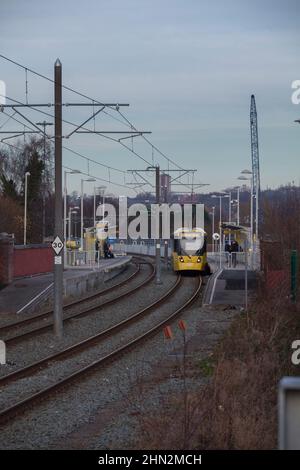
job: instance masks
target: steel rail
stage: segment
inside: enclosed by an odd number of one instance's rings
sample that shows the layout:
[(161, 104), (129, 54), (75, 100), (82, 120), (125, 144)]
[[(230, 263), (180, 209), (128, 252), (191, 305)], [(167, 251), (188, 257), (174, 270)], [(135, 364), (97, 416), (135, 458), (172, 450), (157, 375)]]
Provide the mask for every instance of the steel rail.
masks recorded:
[[(101, 308), (113, 304), (134, 293), (146, 285), (151, 282), (155, 274), (155, 270), (153, 264), (149, 262), (150, 263), (145, 263), (151, 267), (151, 271), (149, 276), (143, 281), (133, 288), (117, 296), (107, 300), (101, 303), (96, 306), (90, 307), (78, 312), (68, 315), (63, 318), (63, 322), (65, 323), (75, 318), (82, 317), (98, 311)], [(4, 338), (6, 345), (12, 344), (16, 344), (16, 343), (37, 335), (48, 331), (52, 328), (53, 324), (53, 319), (45, 325), (35, 327), (27, 331), (15, 334), (15, 335)], [(79, 304), (75, 301), (72, 306)]]
[[(141, 263), (137, 263), (137, 267), (133, 273), (128, 277), (122, 281), (107, 288), (98, 292), (83, 297), (77, 300), (72, 301), (67, 303), (62, 307), (66, 310), (75, 305), (80, 305), (80, 304), (93, 299), (99, 297), (108, 293), (114, 289), (126, 284), (128, 281), (137, 276), (140, 271), (140, 267)], [(46, 319), (49, 315), (53, 314), (53, 310), (46, 310), (48, 311), (33, 315), (29, 316), (26, 318), (13, 322), (7, 323), (6, 325), (0, 326), (0, 335), (8, 330), (16, 328), (21, 327), (27, 324), (33, 323), (36, 321)]]
[[(202, 284), (202, 279), (200, 276), (196, 289), (186, 302), (163, 320), (137, 337), (97, 360), (79, 370), (39, 391), (26, 398), (19, 401), (14, 404), (7, 407), (0, 412), (0, 422), (4, 423), (9, 419), (11, 419), (21, 412), (26, 410), (34, 404), (39, 403), (41, 400), (53, 395), (53, 393), (65, 387), (81, 378), (87, 374), (92, 372), (100, 366), (105, 366), (112, 362), (135, 347), (153, 336), (164, 326), (175, 319), (180, 313), (194, 302), (200, 291)], [(162, 302), (163, 296), (155, 303)], [(151, 308), (153, 308), (153, 304), (151, 304)], [(167, 297), (171, 294), (169, 293)]]

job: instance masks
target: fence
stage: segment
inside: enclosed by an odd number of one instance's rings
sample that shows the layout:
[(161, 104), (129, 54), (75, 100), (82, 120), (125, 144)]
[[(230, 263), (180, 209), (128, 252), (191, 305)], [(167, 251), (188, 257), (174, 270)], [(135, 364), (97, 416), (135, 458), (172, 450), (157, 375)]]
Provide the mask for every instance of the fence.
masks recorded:
[(297, 251), (285, 248), (281, 242), (273, 241), (261, 241), (262, 263), (262, 268), (264, 275), (264, 283), (267, 293), (276, 295), (280, 297), (288, 298), (292, 297), (296, 301), (296, 293), (300, 280), (300, 267), (298, 262), (297, 264)]
[[(223, 251), (216, 251), (214, 252), (208, 252), (208, 262), (221, 267), (224, 269), (238, 268), (241, 269), (245, 267), (246, 257), (244, 252), (235, 252), (231, 253)], [(249, 250), (247, 254), (247, 268), (251, 270), (260, 270), (260, 251), (261, 250), (257, 249), (254, 251)]]
[[(223, 269), (240, 268), (245, 267), (245, 252), (241, 252), (231, 253), (223, 251), (221, 252), (208, 252), (208, 262), (217, 266), (221, 266)], [(247, 265), (249, 269), (251, 264), (251, 259), (252, 258), (248, 257), (247, 261), (248, 263)]]
[[(114, 245), (114, 250), (122, 251), (123, 249), (127, 253), (141, 254), (145, 255), (154, 256), (156, 252), (156, 240), (151, 239), (147, 240), (134, 240), (128, 239), (130, 240), (124, 240), (117, 241)], [(171, 255), (171, 249), (170, 242), (168, 241), (161, 240), (160, 246), (161, 252), (161, 256), (165, 256), (165, 246), (169, 247), (168, 248), (168, 257), (172, 256)]]
[(30, 276), (32, 275), (53, 272), (53, 252), (52, 248), (48, 245), (30, 245), (22, 246), (14, 245), (13, 262), (13, 267), (14, 277)]
[[(151, 239), (145, 240), (134, 240), (130, 239), (126, 240), (122, 240), (116, 239), (113, 244), (113, 253), (115, 257), (122, 256), (129, 254), (140, 254), (154, 256), (156, 251), (156, 240)], [(208, 262), (218, 267), (221, 264), (222, 269), (243, 269), (245, 266), (245, 253), (241, 252), (231, 253), (223, 251), (217, 251), (213, 252), (208, 252)], [(94, 250), (88, 251), (69, 250), (66, 254), (66, 266), (85, 266), (91, 268), (98, 268), (104, 255)], [(260, 251), (257, 245), (254, 251), (248, 250), (247, 265), (248, 269), (256, 270), (260, 269)], [(161, 240), (161, 256), (165, 257), (165, 249), (167, 245), (168, 258), (171, 257), (172, 250), (170, 240)]]

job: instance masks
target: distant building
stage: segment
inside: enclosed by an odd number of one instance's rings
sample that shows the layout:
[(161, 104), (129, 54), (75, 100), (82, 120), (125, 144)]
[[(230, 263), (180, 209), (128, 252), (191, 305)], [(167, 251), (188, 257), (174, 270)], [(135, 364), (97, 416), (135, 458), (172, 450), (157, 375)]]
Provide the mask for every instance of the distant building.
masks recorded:
[(167, 174), (164, 173), (160, 175), (160, 190), (161, 200), (162, 202), (166, 202), (168, 199), (171, 192), (171, 176)]

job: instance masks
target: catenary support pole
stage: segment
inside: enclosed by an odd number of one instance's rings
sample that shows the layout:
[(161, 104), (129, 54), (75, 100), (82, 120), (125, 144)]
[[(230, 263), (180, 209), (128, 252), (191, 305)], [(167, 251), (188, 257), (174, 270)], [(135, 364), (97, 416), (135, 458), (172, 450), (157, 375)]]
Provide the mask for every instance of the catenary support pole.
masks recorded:
[(245, 251), (245, 309), (247, 312), (248, 306), (248, 239), (246, 236), (244, 249)]
[[(62, 197), (62, 66), (60, 60), (57, 58), (54, 68), (54, 85), (55, 117), (55, 237), (59, 237), (63, 241), (63, 228)], [(62, 300), (63, 294), (63, 262), (64, 248), (58, 256), (54, 256), (54, 333), (58, 338), (62, 338), (63, 334)]]
[(292, 250), (291, 253), (291, 299), (294, 304), (296, 302), (297, 294), (297, 250)]
[[(161, 259), (160, 261), (161, 253), (161, 244), (160, 235), (161, 225), (159, 220), (159, 228), (158, 226), (159, 233), (159, 237), (156, 241), (156, 284), (161, 284), (161, 263), (160, 265)], [(159, 207), (160, 201), (160, 170), (159, 166), (156, 166), (155, 170), (156, 178), (156, 200), (157, 208)]]
[(219, 200), (220, 202), (219, 208), (220, 212), (219, 219), (219, 267), (221, 270), (222, 266), (222, 197), (221, 195)]

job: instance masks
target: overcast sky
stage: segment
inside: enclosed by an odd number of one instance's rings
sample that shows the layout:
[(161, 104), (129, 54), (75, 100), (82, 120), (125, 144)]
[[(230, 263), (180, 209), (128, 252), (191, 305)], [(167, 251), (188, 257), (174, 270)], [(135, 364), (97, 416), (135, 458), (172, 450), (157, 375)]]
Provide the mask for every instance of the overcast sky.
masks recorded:
[[(64, 83), (98, 100), (129, 103), (131, 107), (125, 110), (126, 115), (140, 130), (152, 130), (150, 140), (182, 167), (198, 169), (196, 180), (211, 184), (210, 190), (219, 190), (237, 183), (236, 178), (241, 170), (251, 166), (249, 123), (250, 94), (255, 93), (258, 115), (261, 174), (262, 187), (273, 187), (293, 181), (298, 184), (300, 176), (300, 126), (294, 123), (294, 119), (300, 118), (300, 107), (291, 103), (291, 82), (300, 78), (300, 2), (296, 0), (202, 0), (116, 0), (80, 1), (0, 0), (0, 53), (48, 76), (52, 77), (54, 60), (59, 57), (62, 62)], [(146, 164), (121, 147), (98, 136), (78, 134), (64, 144), (101, 162), (126, 170), (132, 168), (145, 168)], [(0, 78), (6, 82), (8, 96), (20, 101), (25, 101), (25, 72), (0, 58)], [(29, 102), (52, 101), (52, 84), (28, 74)], [(65, 110), (65, 118), (76, 123), (88, 118), (90, 110)], [(83, 160), (64, 151), (64, 164), (84, 170), (88, 167)], [(119, 129), (123, 126), (104, 115), (96, 122), (96, 129)], [(136, 141), (135, 149), (151, 162), (151, 148)], [(90, 169), (94, 175), (108, 177), (108, 173), (93, 165)], [(78, 96), (65, 92), (64, 101), (83, 101)], [(122, 182), (124, 177), (111, 171), (111, 179)], [(166, 162), (155, 154), (154, 159), (167, 169)], [(72, 177), (72, 188), (78, 188), (79, 177)], [(112, 192), (125, 194), (126, 190), (111, 186)], [(45, 117), (29, 113), (30, 119), (38, 121)], [(0, 116), (0, 126), (6, 120)]]

